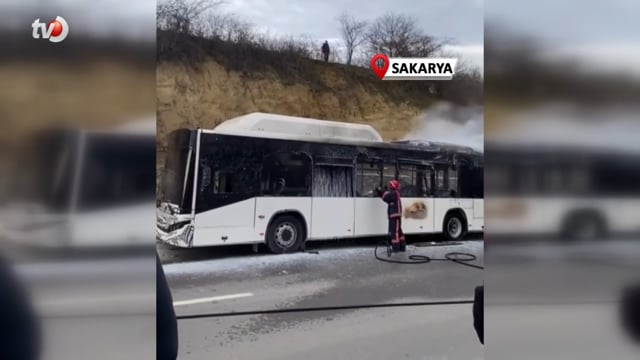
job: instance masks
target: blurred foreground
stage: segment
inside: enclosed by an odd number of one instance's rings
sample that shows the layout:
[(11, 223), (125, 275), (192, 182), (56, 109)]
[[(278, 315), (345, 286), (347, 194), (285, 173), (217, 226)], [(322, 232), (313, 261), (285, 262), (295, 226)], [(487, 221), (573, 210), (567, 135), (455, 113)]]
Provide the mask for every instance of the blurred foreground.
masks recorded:
[[(0, 56), (0, 73), (4, 81), (0, 93), (3, 130), (0, 136), (0, 256), (7, 267), (1, 275), (14, 279), (14, 288), (4, 286), (0, 298), (3, 312), (15, 315), (17, 324), (28, 324), (28, 313), (19, 310), (31, 308), (39, 333), (20, 332), (21, 325), (12, 330), (13, 339), (2, 335), (0, 356), (21, 348), (26, 341), (35, 350), (41, 342), (41, 359), (109, 359), (122, 358), (155, 359), (155, 253), (154, 249), (155, 145), (155, 51), (153, 42), (155, 25), (154, 3), (142, 4), (132, 8), (92, 3), (89, 8), (78, 3), (10, 1), (0, 17), (5, 38)], [(29, 24), (36, 18), (46, 19), (64, 16), (71, 28), (68, 38), (60, 45), (31, 39)], [(108, 28), (119, 30), (116, 36), (103, 26), (102, 33), (96, 34), (97, 27), (90, 19), (110, 19)], [(146, 38), (134, 29), (144, 25), (144, 16), (151, 18)], [(20, 289), (26, 290), (28, 298), (19, 298)], [(36, 358), (23, 354), (19, 358)]]
[[(520, 37), (514, 23), (534, 29), (535, 24), (526, 24), (527, 15), (502, 1), (489, 6), (491, 13), (502, 16), (488, 19), (486, 38), (485, 160), (486, 164), (486, 260), (488, 264), (484, 279), (488, 289), (485, 302), (487, 338), (485, 352), (487, 359), (630, 359), (637, 356), (638, 349), (623, 325), (629, 314), (621, 314), (621, 299), (626, 288), (640, 285), (640, 220), (640, 143), (637, 138), (640, 128), (637, 96), (640, 82), (624, 68), (615, 69), (614, 60), (605, 64), (572, 51), (558, 39), (537, 38), (535, 33)], [(570, 35), (571, 22), (558, 11), (548, 22), (561, 19)], [(580, 10), (586, 13), (593, 9), (586, 6)]]

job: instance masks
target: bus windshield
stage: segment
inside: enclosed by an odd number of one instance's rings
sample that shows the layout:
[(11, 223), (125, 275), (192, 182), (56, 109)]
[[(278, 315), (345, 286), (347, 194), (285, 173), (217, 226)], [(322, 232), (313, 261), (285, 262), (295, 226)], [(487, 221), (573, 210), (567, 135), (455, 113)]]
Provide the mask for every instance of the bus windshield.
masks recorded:
[(128, 206), (147, 203), (155, 197), (154, 184), (155, 170), (153, 164), (155, 157), (155, 137), (151, 135), (125, 134), (87, 134), (83, 150), (83, 156), (82, 169), (79, 177), (78, 198), (76, 205), (77, 210), (92, 210), (103, 209), (121, 206)]
[(9, 184), (6, 198), (8, 202), (35, 203), (48, 209), (58, 211), (64, 211), (69, 209), (73, 179), (72, 175), (76, 158), (77, 133), (61, 130), (47, 130), (32, 136), (24, 143), (24, 147), (13, 160), (13, 170), (8, 179)]
[(192, 165), (195, 160), (194, 146), (192, 146), (192, 133), (188, 130), (178, 130), (173, 132), (169, 135), (164, 172), (160, 188), (159, 197), (161, 201), (177, 205), (184, 211), (191, 206), (192, 191), (193, 181), (187, 181), (193, 178), (194, 167)]

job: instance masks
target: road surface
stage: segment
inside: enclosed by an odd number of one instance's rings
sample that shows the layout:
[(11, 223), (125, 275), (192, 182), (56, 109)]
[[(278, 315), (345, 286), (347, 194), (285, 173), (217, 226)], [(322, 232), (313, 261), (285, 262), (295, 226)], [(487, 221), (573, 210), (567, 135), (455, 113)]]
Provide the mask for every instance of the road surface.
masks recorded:
[[(488, 263), (487, 270), (482, 271), (452, 263), (438, 262), (422, 265), (394, 265), (373, 261), (371, 244), (334, 244), (314, 247), (319, 253), (294, 254), (281, 256), (256, 254), (245, 248), (178, 250), (159, 247), (172, 288), (178, 315), (344, 305), (470, 299), (474, 286), (485, 282), (488, 288), (486, 314), (487, 347), (480, 346), (473, 330), (470, 304), (335, 311), (304, 312), (180, 320), (181, 359), (324, 359), (328, 358), (415, 359), (483, 359), (483, 350), (489, 359), (636, 359), (638, 350), (629, 344), (619, 326), (616, 302), (620, 287), (638, 280), (638, 241), (614, 240), (584, 244), (535, 243), (500, 245), (493, 238), (487, 245), (486, 259), (482, 255), (482, 241), (466, 242), (464, 246), (413, 249), (417, 252), (437, 257), (448, 251), (467, 251), (478, 255), (478, 264)], [(43, 320), (47, 359), (155, 359), (155, 259), (144, 252), (129, 256), (63, 258), (31, 258), (16, 265), (16, 270), (33, 291), (35, 304)]]
[[(172, 290), (178, 316), (278, 309), (293, 309), (372, 304), (395, 304), (413, 302), (472, 300), (475, 286), (482, 284), (483, 271), (450, 262), (434, 262), (418, 265), (389, 264), (378, 261), (373, 256), (373, 244), (338, 245), (315, 248), (318, 252), (280, 255), (253, 254), (245, 250), (220, 250), (225, 256), (219, 256), (216, 249), (199, 250), (178, 250), (160, 246), (160, 254), (165, 262), (164, 269)], [(483, 349), (474, 331), (471, 304), (337, 310), (189, 319), (179, 320), (181, 359), (328, 359), (483, 359)], [(473, 264), (483, 265), (483, 241), (475, 240), (456, 245), (421, 248), (409, 246), (409, 252), (439, 258), (452, 251), (472, 253), (479, 258)]]
[(82, 256), (74, 259), (68, 257), (55, 259), (50, 256), (38, 258), (34, 255), (13, 265), (15, 273), (30, 292), (32, 302), (39, 318), (43, 336), (43, 360), (66, 360), (155, 359), (156, 318), (155, 313), (155, 254), (137, 255), (131, 257), (115, 256), (110, 258)]
[(636, 359), (640, 351), (640, 347), (633, 344), (622, 329), (619, 302), (622, 289), (627, 286), (640, 283), (640, 242), (637, 237), (571, 243), (534, 240), (523, 242), (501, 242), (494, 239), (485, 248), (487, 267), (484, 280), (487, 288), (485, 303), (486, 358), (500, 360), (520, 359), (525, 360), (552, 359), (579, 360), (620, 359)]

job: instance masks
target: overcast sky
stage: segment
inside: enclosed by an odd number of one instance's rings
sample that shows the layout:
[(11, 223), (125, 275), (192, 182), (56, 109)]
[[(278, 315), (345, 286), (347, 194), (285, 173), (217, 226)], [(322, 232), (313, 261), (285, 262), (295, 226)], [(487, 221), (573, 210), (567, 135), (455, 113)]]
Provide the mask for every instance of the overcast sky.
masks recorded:
[(255, 25), (257, 29), (283, 35), (307, 35), (319, 41), (328, 40), (334, 44), (340, 41), (339, 25), (336, 19), (341, 13), (346, 12), (359, 19), (370, 21), (388, 12), (392, 12), (413, 16), (424, 31), (429, 35), (454, 40), (454, 45), (447, 50), (460, 54), (470, 64), (482, 68), (484, 19), (483, 4), (481, 0), (353, 0), (308, 0), (302, 1), (280, 0), (228, 0), (223, 10), (239, 15)]
[(640, 13), (640, 0), (541, 0), (531, 1), (524, 7), (522, 1), (502, 0), (490, 0), (485, 3), (484, 9), (487, 20), (498, 19), (509, 22), (521, 31), (551, 40), (557, 44), (574, 45), (614, 43), (619, 44), (640, 44), (640, 25), (637, 20)]
[(640, 76), (640, 25), (637, 20), (640, 13), (640, 0), (536, 0), (523, 7), (522, 1), (500, 0), (492, 0), (485, 3), (485, 22), (489, 23), (498, 20), (508, 25), (513, 29), (524, 34), (533, 35), (545, 45), (549, 57), (569, 57), (574, 58), (598, 71), (616, 71), (623, 70), (632, 72), (635, 76)]
[[(556, 45), (553, 51), (572, 52), (586, 56), (609, 56), (604, 54), (615, 54), (612, 59), (626, 65), (640, 68), (640, 28), (637, 17), (640, 12), (640, 0), (543, 0), (529, 1), (517, 0), (369, 0), (228, 0), (223, 11), (236, 13), (254, 24), (260, 29), (288, 35), (308, 35), (318, 39), (339, 40), (338, 25), (334, 18), (344, 11), (364, 20), (370, 20), (389, 11), (408, 14), (414, 16), (424, 31), (434, 36), (450, 38), (456, 41), (454, 49), (475, 64), (482, 64), (484, 22), (496, 19), (504, 21), (520, 32), (549, 40), (549, 44)], [(20, 27), (31, 33), (30, 22), (37, 17), (52, 18), (57, 14), (67, 18), (72, 32), (96, 33), (115, 32), (133, 34), (153, 40), (155, 30), (155, 0), (4, 0), (0, 20), (3, 26)]]

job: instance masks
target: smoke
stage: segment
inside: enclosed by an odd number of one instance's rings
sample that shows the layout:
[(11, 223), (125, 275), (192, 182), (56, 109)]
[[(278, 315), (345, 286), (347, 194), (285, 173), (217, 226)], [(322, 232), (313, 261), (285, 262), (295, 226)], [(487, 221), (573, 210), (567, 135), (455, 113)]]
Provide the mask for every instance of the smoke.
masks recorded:
[(484, 114), (483, 107), (478, 105), (470, 106), (461, 106), (450, 103), (440, 102), (428, 109), (416, 119), (414, 129), (402, 140), (413, 140), (441, 142), (471, 147), (475, 150), (479, 151), (483, 151), (484, 136)]

